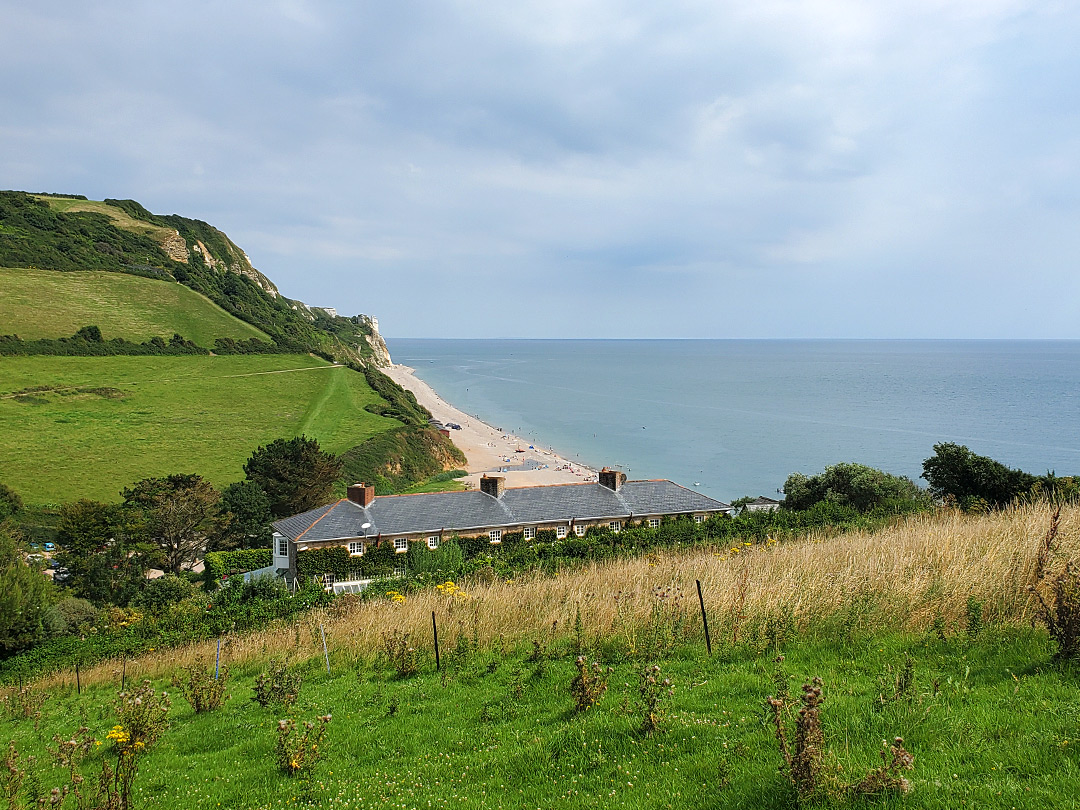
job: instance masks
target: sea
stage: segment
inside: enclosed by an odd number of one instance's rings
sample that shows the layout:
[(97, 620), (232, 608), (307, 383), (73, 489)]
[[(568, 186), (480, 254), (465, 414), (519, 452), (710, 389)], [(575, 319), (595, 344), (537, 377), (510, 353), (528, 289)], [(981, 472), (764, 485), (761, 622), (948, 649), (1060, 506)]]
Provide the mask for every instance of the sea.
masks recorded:
[(667, 478), (722, 500), (761, 495), (777, 497), (789, 473), (814, 474), (838, 462), (858, 462), (919, 481), (923, 461), (932, 455), (935, 442), (955, 442), (1014, 467), (1034, 473), (1080, 474), (1080, 341), (795, 340), (475, 340), (387, 339), (394, 362), (410, 366), (446, 400), (471, 415), (590, 467), (618, 466), (632, 479)]

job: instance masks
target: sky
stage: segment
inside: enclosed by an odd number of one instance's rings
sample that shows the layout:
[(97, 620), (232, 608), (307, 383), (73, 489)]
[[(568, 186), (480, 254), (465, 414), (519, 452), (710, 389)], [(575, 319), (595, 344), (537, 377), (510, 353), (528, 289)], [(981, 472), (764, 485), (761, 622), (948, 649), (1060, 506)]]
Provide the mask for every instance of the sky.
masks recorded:
[(602, 0), (391, 2), (88, 2), (0, 0), (0, 188), (137, 199), (153, 212), (200, 218), (224, 230), (291, 299), (377, 317), (390, 337), (844, 338), (1080, 338), (1080, 3), (1012, 0), (907, 0), (895, 3), (777, 0), (606, 2)]

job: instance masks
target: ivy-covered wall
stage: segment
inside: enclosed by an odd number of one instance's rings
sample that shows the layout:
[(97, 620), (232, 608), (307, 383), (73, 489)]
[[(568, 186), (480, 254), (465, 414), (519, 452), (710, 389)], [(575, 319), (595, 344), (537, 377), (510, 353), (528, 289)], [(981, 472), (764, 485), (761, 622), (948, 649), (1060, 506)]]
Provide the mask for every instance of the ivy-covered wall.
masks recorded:
[(241, 549), (232, 551), (210, 552), (205, 555), (204, 563), (205, 569), (204, 574), (206, 582), (211, 584), (221, 580), (226, 577), (251, 571), (272, 565), (272, 554), (270, 549)]

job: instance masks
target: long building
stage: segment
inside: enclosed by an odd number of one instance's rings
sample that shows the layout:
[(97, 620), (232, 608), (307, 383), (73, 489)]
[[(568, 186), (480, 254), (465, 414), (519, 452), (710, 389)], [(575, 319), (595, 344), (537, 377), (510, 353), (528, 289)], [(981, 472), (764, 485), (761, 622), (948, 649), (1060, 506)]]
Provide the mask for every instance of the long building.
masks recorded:
[(273, 523), (273, 567), (286, 577), (295, 578), (297, 552), (318, 548), (343, 547), (355, 558), (382, 544), (391, 544), (397, 553), (407, 553), (411, 543), (424, 543), (433, 550), (449, 537), (487, 537), (491, 544), (499, 544), (506, 533), (521, 532), (526, 541), (535, 538), (538, 531), (551, 530), (557, 539), (583, 535), (590, 527), (601, 526), (617, 533), (628, 520), (658, 526), (665, 517), (686, 516), (700, 523), (712, 515), (731, 512), (730, 506), (667, 480), (627, 481), (624, 472), (603, 469), (596, 482), (507, 488), (503, 477), (481, 477), (479, 490), (376, 497), (373, 485), (359, 484), (348, 487), (347, 498)]

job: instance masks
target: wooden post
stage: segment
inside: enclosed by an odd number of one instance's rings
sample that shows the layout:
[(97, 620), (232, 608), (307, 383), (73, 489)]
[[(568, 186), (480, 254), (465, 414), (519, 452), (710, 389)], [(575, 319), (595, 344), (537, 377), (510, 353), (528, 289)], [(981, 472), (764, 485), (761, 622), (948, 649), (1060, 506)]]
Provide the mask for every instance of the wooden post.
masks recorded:
[(704, 605), (700, 580), (696, 580), (697, 590), (699, 598), (699, 602), (701, 611), (708, 654), (711, 656), (711, 642), (706, 613)]
[(125, 692), (126, 680), (126, 652), (122, 654), (122, 683), (121, 692)]
[(325, 634), (324, 627), (322, 623), (320, 623), (320, 629), (327, 671), (328, 675), (330, 674), (330, 668), (328, 656), (328, 652)]
[(78, 660), (76, 660), (75, 665), (75, 669), (77, 689), (77, 693), (81, 696), (81, 684), (79, 664)]
[(220, 636), (217, 642), (216, 652), (215, 669), (215, 674), (214, 679), (217, 680), (219, 679), (220, 651), (221, 649), (221, 641)]
[(436, 665), (437, 671), (441, 671), (440, 655), (438, 637), (436, 619), (434, 610), (432, 613), (432, 620)]

